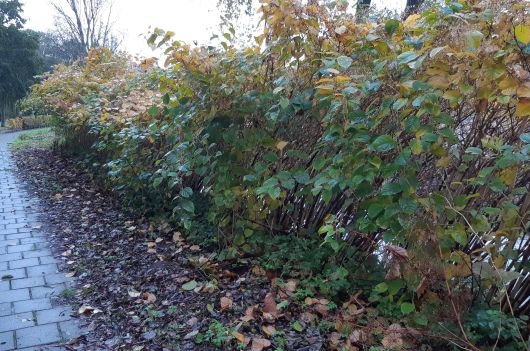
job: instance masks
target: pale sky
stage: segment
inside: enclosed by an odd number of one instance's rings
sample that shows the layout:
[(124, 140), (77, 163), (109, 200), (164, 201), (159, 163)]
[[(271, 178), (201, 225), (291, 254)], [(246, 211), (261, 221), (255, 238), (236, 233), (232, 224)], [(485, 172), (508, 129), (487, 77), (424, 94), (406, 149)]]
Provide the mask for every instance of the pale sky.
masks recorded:
[[(147, 56), (152, 55), (146, 43), (145, 37), (151, 27), (157, 27), (175, 32), (175, 39), (191, 42), (195, 40), (200, 43), (207, 43), (212, 34), (216, 31), (220, 22), (219, 13), (216, 8), (217, 0), (114, 0), (114, 12), (116, 20), (115, 30), (123, 36), (122, 48), (133, 54), (138, 54)], [(24, 7), (24, 16), (27, 20), (26, 28), (41, 31), (48, 31), (54, 28), (54, 11), (49, 0), (22, 0)], [(407, 0), (373, 0), (374, 4), (379, 7), (383, 6), (395, 9), (403, 9)]]

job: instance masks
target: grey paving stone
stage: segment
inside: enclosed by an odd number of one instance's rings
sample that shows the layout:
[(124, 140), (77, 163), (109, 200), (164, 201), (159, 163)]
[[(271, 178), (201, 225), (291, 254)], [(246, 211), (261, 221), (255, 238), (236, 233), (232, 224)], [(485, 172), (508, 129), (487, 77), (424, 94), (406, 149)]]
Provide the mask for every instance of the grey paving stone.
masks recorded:
[(44, 256), (48, 256), (52, 255), (52, 252), (48, 249), (43, 249), (39, 250), (29, 251), (23, 253), (24, 258), (39, 257)]
[(0, 281), (0, 291), (6, 291), (11, 289), (10, 284), (10, 282), (8, 281)]
[(0, 271), (7, 270), (8, 268), (8, 262), (0, 262)]
[(71, 315), (72, 311), (70, 307), (62, 307), (58, 307), (46, 310), (36, 311), (36, 320), (39, 325), (58, 322), (70, 320), (72, 319)]
[(29, 233), (17, 233), (15, 234), (10, 234), (6, 235), (6, 240), (13, 240), (22, 239), (31, 238), (31, 234)]
[(21, 244), (25, 244), (34, 243), (34, 244), (41, 243), (47, 243), (47, 241), (45, 237), (29, 237), (31, 238), (27, 238), (19, 239)]
[(40, 263), (38, 258), (28, 258), (26, 259), (10, 261), (9, 264), (10, 269), (19, 268), (29, 267), (39, 265)]
[(43, 264), (49, 264), (56, 263), (60, 262), (52, 256), (41, 256), (43, 257), (39, 257), (40, 263)]
[(14, 343), (15, 337), (14, 332), (10, 331), (11, 332), (6, 332), (0, 333), (0, 351), (4, 351), (13, 350), (15, 346)]
[(7, 248), (7, 252), (9, 253), (20, 252), (25, 252), (34, 250), (34, 244), (22, 244), (20, 245), (10, 246)]
[(32, 298), (51, 298), (59, 296), (66, 288), (67, 287), (63, 284), (59, 284), (59, 285), (50, 286), (46, 286), (31, 288), (31, 294)]
[(46, 275), (51, 274), (56, 274), (58, 270), (58, 269), (56, 264), (46, 264), (44, 265), (40, 265), (26, 268), (28, 278), (29, 277), (40, 276), (44, 274)]
[(47, 274), (45, 277), (46, 283), (52, 285), (62, 283), (72, 282), (73, 281), (72, 279), (67, 277), (62, 273), (58, 273), (56, 274)]
[(51, 303), (49, 298), (43, 298), (39, 299), (28, 300), (15, 302), (13, 304), (15, 313), (20, 313), (27, 312), (44, 310), (51, 309), (52, 307)]
[(6, 316), (12, 314), (12, 310), (11, 303), (1, 303), (0, 306), (0, 316)]
[(44, 286), (45, 284), (44, 279), (41, 275), (36, 277), (32, 277), (23, 279), (16, 279), (11, 281), (11, 288), (14, 289), (19, 289), (33, 287)]
[(39, 345), (43, 345), (47, 344), (54, 343), (61, 341), (61, 337), (59, 332), (58, 325), (54, 323), (54, 324), (43, 325), (17, 330), (16, 333), (17, 347), (27, 347)]
[(30, 300), (29, 289), (16, 289), (18, 290), (14, 290), (4, 291), (0, 292), (0, 303), (11, 302), (19, 301), (24, 300)]
[[(4, 271), (0, 271), (0, 278), (7, 279), (16, 279), (25, 278), (26, 276), (26, 272), (24, 268), (18, 268), (16, 269), (9, 269)], [(7, 278), (10, 277), (12, 278)]]
[(16, 314), (0, 317), (0, 332), (10, 331), (18, 329), (30, 327), (36, 325), (32, 313), (22, 313), (20, 314)]
[(0, 255), (0, 262), (9, 262), (7, 261), (22, 259), (22, 253), (18, 252), (17, 253), (13, 253)]

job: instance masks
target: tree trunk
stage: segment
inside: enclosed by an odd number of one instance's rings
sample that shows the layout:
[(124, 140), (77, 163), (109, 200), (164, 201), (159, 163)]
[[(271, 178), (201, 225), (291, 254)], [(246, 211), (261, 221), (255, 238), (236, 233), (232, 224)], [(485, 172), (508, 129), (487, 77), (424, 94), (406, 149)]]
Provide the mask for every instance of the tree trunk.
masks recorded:
[(407, 0), (405, 9), (403, 15), (403, 19), (405, 19), (412, 14), (416, 13), (419, 9), (421, 5), (426, 1), (424, 0)]
[(358, 0), (357, 2), (355, 15), (356, 17), (356, 22), (362, 22), (365, 18), (369, 8), (370, 8), (371, 4), (371, 0)]

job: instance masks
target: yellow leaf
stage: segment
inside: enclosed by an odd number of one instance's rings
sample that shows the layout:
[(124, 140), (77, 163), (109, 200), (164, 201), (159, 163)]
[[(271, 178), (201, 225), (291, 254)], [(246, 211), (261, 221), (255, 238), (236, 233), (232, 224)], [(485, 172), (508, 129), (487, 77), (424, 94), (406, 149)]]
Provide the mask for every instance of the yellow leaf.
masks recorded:
[(526, 98), (520, 98), (518, 102), (516, 109), (516, 113), (515, 113), (517, 117), (523, 117), (530, 116), (530, 99)]
[(518, 81), (511, 77), (506, 77), (500, 82), (499, 83), (499, 89), (501, 89), (501, 93), (504, 95), (513, 95), (516, 93), (517, 89)]
[(520, 98), (530, 98), (530, 85), (528, 82), (523, 84), (517, 88), (517, 96)]
[(351, 80), (351, 78), (346, 76), (337, 76), (336, 79), (337, 83), (341, 83), (346, 82)]
[(403, 24), (406, 29), (411, 28), (415, 26), (417, 22), (418, 19), (422, 17), (418, 14), (413, 14), (409, 16), (406, 19)]
[(516, 178), (517, 174), (516, 168), (512, 167), (505, 169), (500, 173), (500, 177), (501, 181), (506, 185), (509, 186), (515, 183)]
[(450, 83), (446, 77), (438, 76), (433, 76), (435, 77), (431, 77), (428, 81), (429, 84), (435, 88), (444, 89), (449, 87)]
[(521, 24), (516, 26), (514, 31), (515, 37), (518, 41), (526, 45), (530, 43), (530, 25), (523, 25)]
[(276, 144), (276, 148), (281, 151), (288, 145), (288, 142), (284, 141), (280, 141)]

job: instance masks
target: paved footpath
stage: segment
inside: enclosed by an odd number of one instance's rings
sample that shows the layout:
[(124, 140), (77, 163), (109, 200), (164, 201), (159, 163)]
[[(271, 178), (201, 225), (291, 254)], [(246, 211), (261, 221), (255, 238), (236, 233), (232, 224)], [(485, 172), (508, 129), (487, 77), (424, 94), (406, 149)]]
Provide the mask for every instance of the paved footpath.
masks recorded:
[(78, 321), (71, 317), (71, 308), (54, 302), (54, 297), (59, 296), (67, 289), (70, 279), (58, 271), (57, 261), (52, 255), (44, 228), (39, 221), (40, 213), (39, 202), (35, 197), (27, 192), (16, 174), (14, 161), (9, 152), (8, 144), (16, 138), (19, 133), (0, 133), (0, 350), (66, 350), (52, 345), (66, 341), (80, 334)]

